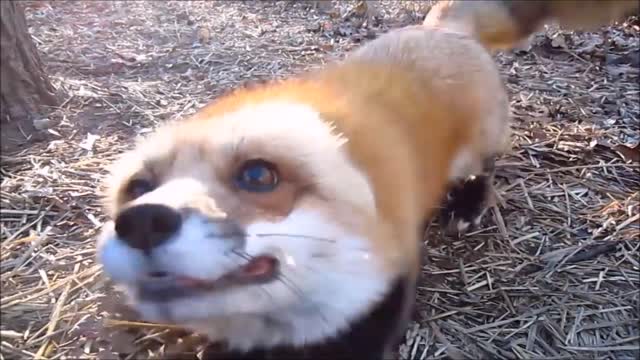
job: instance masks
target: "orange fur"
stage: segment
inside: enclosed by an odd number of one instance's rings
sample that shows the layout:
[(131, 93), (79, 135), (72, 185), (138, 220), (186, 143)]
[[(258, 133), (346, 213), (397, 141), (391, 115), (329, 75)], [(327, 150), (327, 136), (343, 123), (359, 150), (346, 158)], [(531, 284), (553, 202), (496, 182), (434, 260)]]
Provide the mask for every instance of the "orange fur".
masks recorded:
[[(343, 136), (348, 140), (346, 145), (353, 160), (368, 176), (373, 186), (381, 219), (387, 221), (390, 228), (386, 236), (375, 237), (380, 254), (398, 254), (397, 258), (389, 259), (395, 271), (412, 272), (417, 271), (419, 248), (416, 239), (421, 221), (431, 216), (434, 209), (438, 207), (449, 181), (448, 172), (456, 152), (463, 146), (470, 143), (478, 121), (473, 99), (454, 96), (446, 96), (410, 67), (391, 67), (362, 62), (354, 62), (329, 67), (319, 72), (302, 77), (255, 88), (238, 90), (202, 109), (193, 119), (192, 131), (205, 127), (201, 122), (216, 121), (222, 115), (253, 104), (282, 100), (310, 105)], [(458, 89), (464, 94), (472, 94), (471, 87)]]
[(621, 20), (625, 17), (637, 12), (640, 6), (637, 1), (623, 0), (562, 0), (558, 1), (550, 0), (535, 1), (527, 0), (500, 0), (478, 1), (456, 0), (442, 0), (435, 5), (426, 16), (423, 24), (427, 26), (454, 29), (473, 35), (482, 43), (491, 50), (497, 50), (513, 48), (547, 23), (556, 22), (561, 26), (573, 29), (592, 29), (596, 27), (605, 25), (611, 21)]
[[(313, 242), (266, 243), (286, 250), (317, 266), (313, 272), (331, 271), (349, 287), (336, 287), (337, 304), (348, 311), (351, 321), (381, 300), (381, 288), (398, 279), (406, 280), (407, 291), (394, 324), (404, 325), (408, 319), (413, 292), (420, 270), (421, 225), (441, 204), (450, 183), (481, 171), (483, 161), (507, 149), (509, 130), (508, 98), (500, 74), (487, 49), (499, 44), (510, 43), (521, 34), (526, 17), (512, 16), (503, 3), (492, 2), (492, 7), (482, 9), (473, 2), (445, 2), (428, 15), (425, 24), (392, 31), (354, 51), (345, 60), (302, 76), (237, 90), (214, 101), (193, 116), (159, 130), (151, 141), (129, 153), (128, 160), (120, 163), (107, 203), (113, 216), (132, 205), (153, 201), (183, 211), (186, 207), (205, 218), (231, 220), (240, 228), (289, 227), (297, 230), (310, 226), (319, 232), (339, 233), (335, 242), (344, 241), (343, 247), (332, 245), (322, 249), (344, 251), (349, 261), (368, 269), (354, 276), (345, 262), (325, 262), (312, 258)], [(275, 341), (267, 337), (274, 328), (282, 343), (304, 344), (309, 333), (315, 342), (321, 337), (335, 335), (346, 326), (344, 312), (334, 311), (330, 329), (324, 334), (307, 312), (287, 313), (287, 304), (257, 303), (248, 290), (221, 294), (192, 303), (199, 307), (173, 305), (173, 316), (200, 311), (197, 327), (225, 340), (238, 340), (236, 345), (249, 347)], [(245, 160), (263, 157), (280, 167), (281, 186), (270, 192), (249, 193), (233, 186), (231, 178)], [(114, 232), (106, 230), (101, 252), (111, 271), (125, 279), (135, 278), (144, 267), (126, 267), (121, 255), (136, 259)], [(189, 228), (195, 235), (179, 237), (172, 250), (179, 254), (213, 248), (215, 239), (200, 238), (198, 224)], [(199, 259), (191, 265), (172, 258), (167, 262), (192, 271), (193, 277), (223, 269), (226, 262), (212, 263), (205, 253), (190, 253)], [(136, 199), (126, 197), (126, 184), (140, 173), (162, 190)], [(322, 290), (338, 283), (310, 278), (317, 299), (333, 302), (333, 297)], [(269, 311), (267, 320), (280, 311), (287, 319), (284, 327), (259, 317)], [(289, 292), (283, 291), (280, 298), (292, 305), (305, 304), (305, 299), (290, 300)], [(301, 336), (285, 332), (292, 326), (307, 332)], [(236, 311), (237, 307), (251, 310), (249, 315)], [(561, 14), (559, 4), (552, 14)], [(579, 18), (572, 13), (566, 13), (567, 18)], [(545, 17), (532, 14), (535, 21)], [(219, 305), (213, 313), (210, 304)], [(335, 304), (325, 304), (328, 311)]]
[[(243, 225), (266, 219), (254, 199), (277, 196), (286, 212), (274, 211), (272, 205), (267, 214), (285, 215), (294, 208), (309, 209), (327, 215), (331, 222), (369, 241), (372, 259), (390, 279), (404, 279), (408, 287), (401, 312), (393, 315), (401, 333), (409, 318), (414, 298), (413, 293), (421, 268), (421, 230), (423, 223), (440, 205), (453, 175), (464, 176), (485, 157), (494, 154), (507, 132), (500, 131), (492, 137), (486, 136), (487, 124), (496, 124), (501, 130), (508, 123), (506, 95), (494, 64), (481, 47), (472, 41), (447, 32), (430, 33), (418, 27), (404, 32), (399, 36), (410, 44), (415, 35), (434, 42), (436, 48), (455, 40), (459, 64), (468, 64), (470, 70), (447, 72), (448, 65), (406, 61), (388, 62), (373, 52), (355, 53), (347, 60), (299, 77), (238, 90), (221, 97), (189, 118), (159, 130), (148, 154), (136, 148), (131, 154), (141, 153), (144, 162), (154, 158), (151, 172), (155, 178), (169, 179), (190, 175), (211, 186), (208, 195), (223, 212)], [(232, 121), (229, 117), (260, 105), (275, 103), (308, 106), (345, 143), (338, 149), (328, 151), (344, 152), (348, 168), (352, 166), (365, 176), (374, 200), (372, 205), (359, 189), (342, 188), (335, 191), (326, 185), (316, 189), (293, 182), (303, 192), (292, 196), (256, 194), (251, 197), (225, 190), (225, 177), (235, 166), (216, 144), (237, 141), (216, 132)], [(111, 188), (113, 215), (130, 205), (121, 194), (129, 179), (145, 167), (135, 161), (131, 163), (120, 163), (119, 170), (123, 175), (117, 177)], [(258, 146), (253, 156), (264, 156), (288, 167), (297, 156), (289, 150), (267, 149), (266, 139), (257, 139), (255, 134), (248, 137), (247, 146)], [(297, 137), (282, 129), (272, 141), (286, 143)], [(454, 172), (456, 160), (466, 148), (470, 162)], [(341, 168), (336, 171), (335, 178), (353, 183), (352, 175)], [(259, 126), (261, 114), (252, 112), (257, 117), (246, 120)], [(384, 46), (396, 36), (391, 34), (377, 43)], [(345, 191), (358, 193), (354, 206)], [(312, 150), (303, 147), (295, 150), (303, 154)], [(375, 306), (373, 297), (367, 306)], [(392, 352), (392, 341), (386, 347)], [(305, 176), (303, 168), (297, 174)], [(317, 161), (323, 161), (320, 153)]]

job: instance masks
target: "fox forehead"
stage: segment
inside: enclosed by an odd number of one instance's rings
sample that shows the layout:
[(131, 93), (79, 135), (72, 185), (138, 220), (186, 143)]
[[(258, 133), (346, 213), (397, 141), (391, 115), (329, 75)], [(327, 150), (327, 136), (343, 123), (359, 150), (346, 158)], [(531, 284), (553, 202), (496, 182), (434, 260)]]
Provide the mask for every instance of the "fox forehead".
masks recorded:
[(340, 191), (341, 201), (354, 204), (363, 209), (375, 209), (375, 200), (366, 177), (352, 162), (345, 147), (346, 139), (309, 104), (283, 101), (267, 101), (240, 107), (233, 111), (206, 118), (194, 118), (161, 127), (150, 137), (141, 141), (135, 149), (126, 154), (115, 164), (108, 187), (111, 193), (111, 204), (122, 205), (116, 195), (130, 179), (140, 173), (161, 179), (191, 176), (205, 182), (207, 186), (215, 187), (225, 176), (230, 176), (236, 163), (255, 158), (267, 159), (303, 175), (306, 180), (324, 189)]

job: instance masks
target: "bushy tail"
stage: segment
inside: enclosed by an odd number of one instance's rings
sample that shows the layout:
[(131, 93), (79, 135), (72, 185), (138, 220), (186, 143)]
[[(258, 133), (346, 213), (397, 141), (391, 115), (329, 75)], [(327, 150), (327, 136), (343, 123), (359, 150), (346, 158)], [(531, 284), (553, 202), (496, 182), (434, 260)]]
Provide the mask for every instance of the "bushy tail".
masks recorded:
[(438, 27), (469, 34), (479, 40), (484, 46), (493, 51), (514, 48), (544, 25), (553, 22), (566, 29), (583, 30), (590, 30), (638, 13), (640, 9), (640, 2), (636, 0), (501, 0), (481, 1), (477, 0), (441, 0), (435, 4), (426, 17), (423, 24), (432, 27)]

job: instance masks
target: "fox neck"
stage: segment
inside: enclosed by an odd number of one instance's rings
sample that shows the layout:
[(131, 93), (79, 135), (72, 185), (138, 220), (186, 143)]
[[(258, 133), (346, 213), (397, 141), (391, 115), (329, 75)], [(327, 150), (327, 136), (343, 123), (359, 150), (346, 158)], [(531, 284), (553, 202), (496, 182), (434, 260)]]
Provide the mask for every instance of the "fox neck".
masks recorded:
[(396, 351), (412, 313), (416, 280), (408, 276), (397, 279), (386, 298), (378, 304), (368, 313), (352, 324), (348, 330), (323, 343), (310, 345), (298, 348), (286, 346), (267, 349), (255, 349), (248, 352), (230, 351), (220, 344), (210, 345), (203, 358), (210, 359), (238, 360), (271, 359), (367, 359), (375, 360), (394, 359)]

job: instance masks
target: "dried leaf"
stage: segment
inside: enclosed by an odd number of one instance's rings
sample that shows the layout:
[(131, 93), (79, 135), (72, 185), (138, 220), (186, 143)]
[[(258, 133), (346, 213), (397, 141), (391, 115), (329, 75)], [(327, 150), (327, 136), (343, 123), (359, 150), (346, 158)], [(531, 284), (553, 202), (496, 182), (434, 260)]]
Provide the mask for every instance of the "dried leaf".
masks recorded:
[(177, 342), (171, 343), (167, 345), (164, 352), (165, 354), (165, 358), (175, 358), (179, 357), (185, 359), (189, 356), (188, 358), (196, 358), (197, 353), (202, 346), (206, 344), (206, 339), (194, 335), (179, 339)]
[(334, 45), (332, 44), (324, 44), (320, 46), (321, 49), (325, 51), (332, 51), (334, 49)]
[(198, 41), (202, 44), (207, 44), (210, 40), (211, 36), (210, 31), (208, 28), (204, 27), (200, 27), (197, 32)]
[(53, 126), (54, 126), (54, 122), (51, 119), (47, 118), (40, 118), (38, 119), (34, 119), (33, 122), (34, 127), (39, 130), (43, 130), (48, 129)]
[(102, 360), (110, 360), (119, 359), (119, 358), (118, 354), (110, 350), (106, 349), (105, 350), (101, 350), (101, 351), (97, 353), (97, 359)]
[(369, 7), (367, 2), (365, 1), (359, 1), (355, 7), (353, 9), (353, 15), (356, 16), (361, 17), (366, 15)]
[(338, 35), (344, 37), (348, 37), (354, 34), (354, 30), (352, 25), (347, 23), (339, 25), (335, 32), (337, 36)]
[(606, 69), (608, 73), (615, 77), (616, 77), (628, 74), (637, 74), (639, 73), (638, 69), (632, 67), (627, 65), (622, 65), (624, 66), (606, 66)]
[[(106, 312), (112, 317), (121, 317), (122, 314), (127, 314), (131, 312), (135, 312), (127, 303), (126, 299), (122, 291), (107, 278), (103, 278), (104, 284), (102, 285), (104, 294), (99, 299), (99, 303), (98, 307), (100, 312)], [(137, 315), (132, 318), (127, 318), (127, 320), (133, 321), (137, 319)]]
[(338, 9), (334, 9), (330, 11), (329, 12), (328, 14), (331, 19), (336, 19), (340, 18), (340, 10)]
[(589, 144), (590, 149), (591, 148), (595, 148), (596, 146), (600, 146), (608, 148), (612, 148), (614, 146), (608, 139), (604, 138), (596, 138), (592, 140), (591, 140)]
[(549, 137), (548, 136), (545, 131), (541, 128), (533, 128), (535, 129), (531, 130), (531, 136), (534, 141), (542, 141), (547, 139)]
[(319, 22), (316, 22), (309, 24), (306, 26), (306, 30), (312, 32), (317, 32), (321, 31), (322, 27), (322, 24)]
[(589, 38), (585, 41), (582, 42), (581, 47), (575, 50), (575, 52), (579, 54), (586, 53), (593, 53), (593, 52), (604, 44), (604, 42), (601, 36), (596, 36), (594, 35)]
[(80, 86), (79, 90), (74, 94), (77, 96), (82, 97), (97, 98), (102, 97), (93, 91), (89, 90), (84, 86)]
[(556, 35), (551, 38), (551, 46), (555, 48), (559, 48), (566, 49), (568, 48), (564, 34), (560, 33), (557, 33)]
[(328, 12), (333, 9), (333, 5), (332, 1), (322, 0), (318, 1), (315, 1), (314, 4), (315, 7), (319, 12), (324, 13)]
[(124, 354), (129, 354), (134, 353), (137, 349), (135, 345), (136, 336), (123, 331), (112, 333), (110, 341), (111, 346), (111, 350), (117, 353)]
[(640, 162), (640, 146), (636, 146), (632, 148), (624, 145), (618, 145), (613, 148), (626, 162)]
[(614, 35), (609, 38), (613, 45), (617, 46), (618, 47), (627, 47), (635, 45), (637, 43), (637, 39), (631, 38), (627, 39), (621, 36), (617, 35)]
[(92, 150), (96, 140), (100, 138), (100, 136), (91, 134), (92, 133), (88, 133), (86, 138), (79, 146), (84, 149), (88, 151)]
[(327, 21), (321, 24), (321, 26), (322, 30), (325, 32), (333, 32), (334, 30), (334, 26), (332, 22)]
[(637, 69), (640, 65), (640, 50), (635, 49), (635, 51), (630, 51), (626, 53), (622, 54), (616, 54), (610, 53), (606, 55), (605, 62), (606, 66), (614, 66), (625, 65), (630, 66)]
[(102, 327), (101, 321), (94, 316), (91, 316), (86, 318), (74, 327), (72, 331), (71, 330), (71, 335), (75, 337), (82, 337), (92, 339), (96, 339), (100, 336)]
[(115, 52), (115, 55), (119, 57), (130, 65), (132, 65), (138, 63), (144, 62), (148, 59), (146, 55), (138, 55), (130, 53), (122, 52)]

